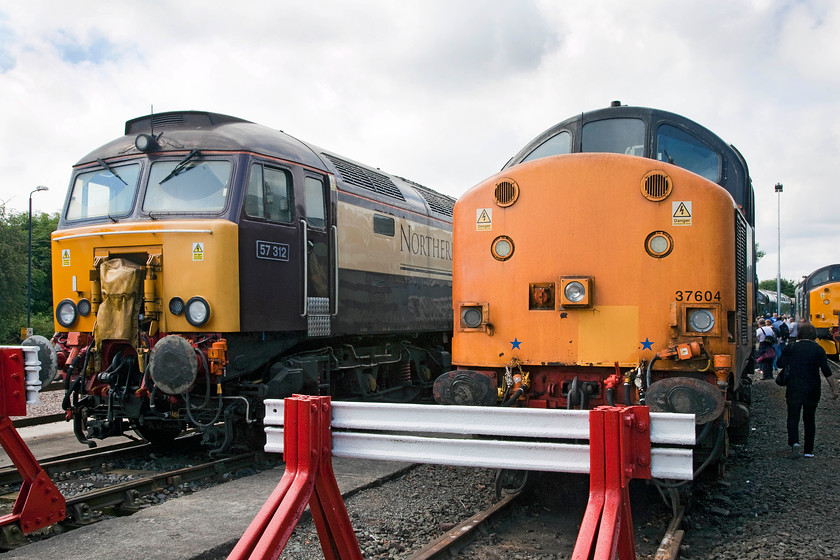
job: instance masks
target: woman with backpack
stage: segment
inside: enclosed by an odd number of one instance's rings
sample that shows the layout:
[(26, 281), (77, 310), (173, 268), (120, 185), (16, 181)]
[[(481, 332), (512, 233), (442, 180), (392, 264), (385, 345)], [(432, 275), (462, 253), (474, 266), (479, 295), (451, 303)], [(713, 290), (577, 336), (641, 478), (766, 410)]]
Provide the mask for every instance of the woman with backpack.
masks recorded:
[[(838, 388), (828, 364), (826, 353), (816, 342), (816, 329), (811, 323), (799, 326), (798, 341), (789, 345), (778, 359), (778, 366), (781, 370), (787, 366), (786, 379), (787, 425), (788, 441), (792, 458), (798, 458), (803, 450), (806, 458), (814, 458), (815, 422), (815, 415), (821, 392), (820, 372), (827, 379), (833, 398), (838, 398)], [(804, 424), (804, 450), (799, 443), (799, 431), (800, 413)]]
[(777, 341), (775, 334), (772, 328), (772, 321), (768, 319), (756, 330), (756, 336), (759, 343), (756, 360), (762, 373), (762, 379), (773, 379), (773, 364), (776, 357), (775, 345)]

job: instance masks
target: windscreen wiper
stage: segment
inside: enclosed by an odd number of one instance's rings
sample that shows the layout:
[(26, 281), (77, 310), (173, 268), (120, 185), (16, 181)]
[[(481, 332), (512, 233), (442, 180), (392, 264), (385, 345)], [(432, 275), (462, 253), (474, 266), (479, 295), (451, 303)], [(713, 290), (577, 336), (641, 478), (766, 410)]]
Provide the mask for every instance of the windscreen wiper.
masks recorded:
[(183, 158), (173, 169), (166, 177), (158, 182), (161, 184), (176, 176), (185, 170), (188, 163), (195, 157), (201, 155), (200, 151), (197, 148), (193, 148), (188, 155)]
[(97, 158), (96, 161), (98, 163), (103, 167), (110, 172), (117, 178), (127, 186), (128, 184), (117, 172), (111, 165), (100, 158)]

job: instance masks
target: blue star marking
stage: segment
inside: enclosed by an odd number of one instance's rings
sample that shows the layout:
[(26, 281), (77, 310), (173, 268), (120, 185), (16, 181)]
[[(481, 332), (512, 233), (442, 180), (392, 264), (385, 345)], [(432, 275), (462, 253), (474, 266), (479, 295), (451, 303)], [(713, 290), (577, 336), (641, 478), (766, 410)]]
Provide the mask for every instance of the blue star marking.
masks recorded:
[(523, 341), (518, 341), (516, 337), (515, 336), (514, 341), (509, 342), (512, 344), (512, 349), (520, 349), (520, 345), (522, 342)]
[(641, 343), (643, 347), (643, 350), (652, 350), (652, 348), (653, 342), (651, 341), (646, 337), (645, 341), (642, 341)]

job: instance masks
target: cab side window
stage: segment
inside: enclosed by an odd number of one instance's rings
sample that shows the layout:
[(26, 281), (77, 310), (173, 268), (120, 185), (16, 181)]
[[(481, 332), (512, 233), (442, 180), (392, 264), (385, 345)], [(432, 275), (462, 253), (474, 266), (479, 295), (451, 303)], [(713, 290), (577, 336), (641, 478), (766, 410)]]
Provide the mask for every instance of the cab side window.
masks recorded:
[(323, 180), (309, 176), (308, 175), (305, 179), (305, 197), (307, 221), (310, 227), (319, 228), (326, 228), (326, 222), (324, 190)]
[(268, 167), (262, 164), (254, 163), (251, 168), (245, 200), (245, 214), (251, 217), (259, 218), (278, 223), (288, 223), (292, 221), (292, 211), (293, 205), (290, 173), (284, 170)]

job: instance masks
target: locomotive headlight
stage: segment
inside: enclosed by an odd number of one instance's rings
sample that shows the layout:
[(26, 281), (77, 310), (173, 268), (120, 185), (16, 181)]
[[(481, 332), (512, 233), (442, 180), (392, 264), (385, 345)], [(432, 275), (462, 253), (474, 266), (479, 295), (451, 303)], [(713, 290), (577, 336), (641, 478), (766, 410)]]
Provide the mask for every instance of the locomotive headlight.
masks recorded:
[(592, 301), (592, 277), (569, 277), (560, 279), (561, 306), (583, 307), (591, 305)]
[(585, 287), (581, 283), (577, 281), (573, 281), (566, 285), (564, 289), (564, 295), (570, 302), (574, 303), (578, 303), (583, 300), (586, 294)]
[(68, 298), (60, 302), (56, 307), (56, 321), (63, 327), (68, 328), (75, 322), (78, 316), (78, 310), (74, 302)]
[(135, 146), (137, 150), (142, 152), (146, 152), (150, 150), (155, 147), (157, 143), (155, 137), (149, 134), (139, 134), (135, 139)]
[(710, 309), (694, 309), (689, 312), (688, 317), (688, 321), (690, 326), (693, 331), (704, 333), (714, 329), (715, 321), (714, 315)]
[(193, 297), (186, 303), (186, 317), (190, 325), (198, 327), (203, 325), (210, 319), (210, 307), (207, 301), (200, 297)]

